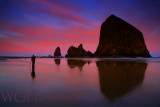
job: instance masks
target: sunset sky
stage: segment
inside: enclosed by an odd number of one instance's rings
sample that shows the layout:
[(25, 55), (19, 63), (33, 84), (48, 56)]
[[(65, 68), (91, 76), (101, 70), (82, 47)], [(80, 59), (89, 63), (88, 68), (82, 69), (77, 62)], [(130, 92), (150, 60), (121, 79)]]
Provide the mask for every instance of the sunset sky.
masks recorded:
[(100, 27), (103, 21), (105, 21), (107, 17), (113, 14), (123, 19), (137, 28), (143, 33), (144, 37), (147, 47), (150, 52), (152, 56), (160, 56), (160, 0), (0, 0), (0, 56), (31, 56), (32, 54), (39, 55), (53, 55), (54, 51), (57, 46), (60, 46), (62, 54), (63, 55), (67, 54), (67, 49), (72, 45), (77, 46), (82, 42), (84, 49), (89, 50), (94, 53), (98, 44), (100, 33)]

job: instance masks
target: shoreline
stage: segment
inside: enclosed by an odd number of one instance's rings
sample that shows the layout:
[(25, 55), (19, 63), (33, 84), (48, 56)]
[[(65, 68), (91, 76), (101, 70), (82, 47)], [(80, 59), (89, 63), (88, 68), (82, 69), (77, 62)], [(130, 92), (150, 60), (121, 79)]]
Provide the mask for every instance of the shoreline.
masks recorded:
[[(74, 59), (81, 58), (79, 59), (83, 58), (81, 59), (86, 58), (103, 58), (116, 59), (128, 58), (132, 59), (137, 58), (160, 58), (160, 57), (54, 57), (40, 56), (35, 57), (38, 58), (70, 58)], [(32, 57), (18, 56), (0, 56), (0, 59), (17, 59), (26, 58), (30, 58)]]

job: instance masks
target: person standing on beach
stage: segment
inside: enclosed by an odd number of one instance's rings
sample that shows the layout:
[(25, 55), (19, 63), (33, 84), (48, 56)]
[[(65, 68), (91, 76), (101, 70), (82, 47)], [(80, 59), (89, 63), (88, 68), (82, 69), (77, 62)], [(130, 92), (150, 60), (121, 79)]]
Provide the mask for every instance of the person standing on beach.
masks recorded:
[(35, 58), (34, 53), (31, 58), (32, 64), (32, 72), (31, 75), (33, 79), (35, 76), (35, 60), (36, 56)]
[(34, 53), (31, 58), (32, 64), (35, 64), (35, 58)]

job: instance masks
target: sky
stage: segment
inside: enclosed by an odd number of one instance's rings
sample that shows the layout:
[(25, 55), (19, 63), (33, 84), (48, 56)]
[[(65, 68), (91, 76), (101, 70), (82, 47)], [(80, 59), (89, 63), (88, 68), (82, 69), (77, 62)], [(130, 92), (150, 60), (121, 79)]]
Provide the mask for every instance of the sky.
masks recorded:
[(56, 47), (59, 46), (61, 49), (62, 56), (66, 54), (69, 47), (72, 45), (77, 47), (78, 45), (82, 43), (85, 50), (89, 50), (94, 53), (98, 45), (100, 33), (100, 28), (102, 23), (112, 14), (116, 15), (129, 23), (134, 26), (142, 32), (144, 36), (145, 42), (149, 51), (152, 56), (160, 56), (160, 0), (0, 0), (0, 56), (30, 56), (34, 54), (38, 56), (44, 56), (53, 55)]

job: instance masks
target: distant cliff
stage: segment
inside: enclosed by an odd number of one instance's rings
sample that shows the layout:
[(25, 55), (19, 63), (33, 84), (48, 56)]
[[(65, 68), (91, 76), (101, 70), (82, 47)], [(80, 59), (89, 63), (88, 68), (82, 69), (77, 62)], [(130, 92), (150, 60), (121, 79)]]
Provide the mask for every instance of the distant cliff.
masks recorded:
[(99, 43), (96, 52), (93, 54), (97, 57), (152, 57), (147, 49), (143, 36), (143, 34), (137, 29), (133, 26), (123, 20), (119, 18), (114, 15), (110, 15), (106, 20), (101, 26)]

